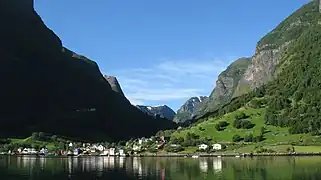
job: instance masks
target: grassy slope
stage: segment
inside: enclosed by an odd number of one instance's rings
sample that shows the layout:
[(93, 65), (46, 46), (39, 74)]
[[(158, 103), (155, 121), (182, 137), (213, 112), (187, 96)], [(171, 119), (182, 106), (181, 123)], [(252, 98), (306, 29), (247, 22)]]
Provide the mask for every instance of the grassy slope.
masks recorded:
[[(265, 148), (272, 149), (278, 152), (284, 152), (292, 143), (310, 145), (308, 146), (295, 146), (296, 152), (321, 152), (321, 146), (311, 146), (320, 143), (320, 138), (313, 136), (309, 134), (288, 134), (289, 127), (278, 127), (270, 125), (265, 125), (264, 120), (265, 108), (256, 109), (252, 108), (246, 106), (239, 109), (239, 110), (229, 113), (217, 118), (213, 118), (201, 123), (194, 125), (193, 127), (174, 132), (171, 136), (180, 137), (184, 137), (188, 132), (193, 133), (202, 137), (208, 137), (212, 138), (212, 143), (218, 142), (223, 143), (232, 143), (232, 137), (237, 134), (243, 137), (250, 133), (256, 136), (260, 134), (261, 127), (265, 127), (267, 131), (264, 136), (265, 140), (259, 143), (250, 143), (246, 145), (241, 146), (237, 150), (233, 149), (230, 149), (226, 152), (250, 152), (259, 146), (261, 146)], [(233, 127), (233, 123), (235, 115), (243, 111), (246, 115), (251, 116), (246, 120), (250, 120), (255, 126), (251, 129), (237, 129)], [(220, 121), (227, 121), (229, 124), (224, 131), (217, 131), (214, 125)], [(197, 148), (195, 147), (187, 147), (183, 153), (194, 152)]]
[(34, 140), (30, 137), (28, 137), (24, 139), (18, 139), (12, 138), (10, 139), (12, 144), (28, 144), (32, 146), (34, 145), (41, 146), (45, 145), (48, 150), (52, 150), (55, 149), (55, 144), (52, 142), (42, 141)]

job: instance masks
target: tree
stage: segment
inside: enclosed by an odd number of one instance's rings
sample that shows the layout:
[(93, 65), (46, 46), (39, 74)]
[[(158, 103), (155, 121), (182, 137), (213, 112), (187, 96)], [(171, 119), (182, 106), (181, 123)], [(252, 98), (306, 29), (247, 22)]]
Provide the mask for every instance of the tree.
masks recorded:
[(219, 131), (223, 130), (220, 125), (221, 124), (215, 124), (215, 128), (218, 132)]
[(261, 127), (260, 131), (260, 135), (264, 135), (266, 130), (266, 128), (265, 127)]
[(253, 134), (251, 134), (253, 133), (249, 134), (244, 137), (244, 141), (247, 142), (253, 142)]
[(51, 135), (51, 140), (53, 141), (57, 141), (58, 139), (57, 135), (53, 135), (52, 137)]
[(225, 127), (229, 125), (230, 124), (226, 121), (221, 121), (218, 123), (220, 127)]
[(43, 132), (39, 132), (39, 140), (45, 140), (45, 133)]
[(32, 135), (31, 139), (32, 138), (34, 140), (39, 140), (39, 133), (37, 132), (33, 132)]
[(238, 113), (236, 116), (235, 114), (235, 119), (238, 120), (244, 119), (247, 118), (246, 114), (243, 112)]
[(236, 134), (236, 135), (233, 136), (232, 139), (233, 142), (239, 142), (243, 140), (241, 136)]

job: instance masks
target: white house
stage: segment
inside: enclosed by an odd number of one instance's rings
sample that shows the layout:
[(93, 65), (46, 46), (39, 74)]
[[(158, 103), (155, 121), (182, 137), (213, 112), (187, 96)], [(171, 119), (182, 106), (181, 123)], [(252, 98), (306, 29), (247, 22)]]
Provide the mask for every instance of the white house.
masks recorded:
[(103, 145), (99, 145), (97, 148), (97, 150), (102, 151), (104, 151), (105, 147)]
[(109, 155), (113, 156), (116, 155), (115, 152), (115, 148), (110, 148), (109, 151)]
[(199, 145), (199, 150), (204, 150), (208, 149), (208, 145), (204, 144), (200, 144), (202, 145)]
[(143, 140), (141, 139), (139, 139), (138, 143), (140, 146), (143, 142)]
[(69, 147), (73, 147), (73, 143), (71, 141), (69, 144)]
[(47, 154), (48, 152), (48, 150), (46, 148), (42, 148), (39, 153), (42, 154)]
[(102, 156), (106, 156), (109, 155), (109, 149), (105, 149), (100, 155)]
[(222, 145), (220, 144), (213, 144), (213, 150), (221, 150), (222, 149)]
[(122, 149), (119, 150), (119, 155), (122, 156), (126, 156), (125, 151)]
[(24, 148), (22, 152), (22, 154), (37, 154), (38, 152), (33, 148)]

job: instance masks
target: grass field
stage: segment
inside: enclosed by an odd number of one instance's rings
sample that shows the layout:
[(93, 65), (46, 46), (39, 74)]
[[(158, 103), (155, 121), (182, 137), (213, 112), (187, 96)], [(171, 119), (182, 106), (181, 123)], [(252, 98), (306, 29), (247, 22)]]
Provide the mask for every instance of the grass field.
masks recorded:
[(53, 142), (49, 142), (34, 140), (30, 137), (28, 137), (24, 139), (18, 139), (12, 138), (10, 139), (12, 144), (28, 144), (32, 146), (41, 146), (45, 145), (48, 150), (51, 150), (55, 148), (55, 144)]
[[(259, 135), (263, 126), (266, 130), (266, 133), (264, 135), (265, 140), (261, 142), (257, 143), (249, 143), (248, 145), (235, 149), (235, 151), (242, 152), (248, 152), (253, 151), (256, 147), (260, 146), (266, 148), (272, 149), (278, 152), (282, 152), (286, 150), (289, 146), (297, 144), (310, 145), (308, 146), (295, 146), (296, 152), (321, 152), (321, 146), (316, 146), (316, 144), (321, 145), (321, 138), (316, 136), (312, 136), (308, 134), (289, 134), (288, 128), (278, 127), (264, 124), (264, 115), (265, 109), (263, 108), (257, 109), (246, 107), (218, 118), (211, 119), (207, 121), (198, 124), (190, 128), (180, 130), (173, 133), (172, 136), (177, 137), (184, 137), (188, 132), (193, 133), (202, 137), (207, 137), (212, 139), (212, 143), (232, 143), (232, 137), (237, 134), (244, 138), (244, 136), (251, 133), (255, 136)], [(251, 122), (256, 125), (251, 129), (237, 129), (233, 127), (233, 123), (236, 114), (241, 113), (239, 112), (244, 112), (248, 117), (246, 120), (252, 121)], [(215, 125), (220, 121), (227, 121), (229, 124), (224, 130), (220, 131), (216, 130)], [(184, 151), (189, 151), (192, 149), (188, 148)]]

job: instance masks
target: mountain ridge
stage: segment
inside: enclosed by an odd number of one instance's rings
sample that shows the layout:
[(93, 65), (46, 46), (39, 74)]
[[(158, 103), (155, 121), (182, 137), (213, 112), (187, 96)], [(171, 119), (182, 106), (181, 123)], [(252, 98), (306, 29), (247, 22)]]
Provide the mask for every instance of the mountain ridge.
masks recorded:
[(175, 118), (174, 117), (176, 114), (170, 107), (166, 105), (150, 106), (136, 105), (137, 108), (146, 113), (152, 116), (156, 117), (158, 115), (162, 118), (164, 118), (171, 121)]
[(58, 36), (46, 26), (34, 9), (32, 0), (1, 0), (0, 5), (0, 19), (3, 25), (0, 31), (0, 56), (1, 62), (0, 80), (2, 84), (0, 91), (1, 104), (0, 117), (3, 126), (0, 127), (0, 136), (28, 136), (33, 132), (42, 132), (55, 133), (59, 135), (82, 138), (92, 140), (118, 140), (144, 136), (155, 133), (160, 129), (176, 127), (172, 123), (159, 120), (157, 126), (153, 117), (148, 116), (131, 105), (129, 101), (118, 93), (114, 92), (101, 73), (97, 64), (85, 57), (64, 48)]

